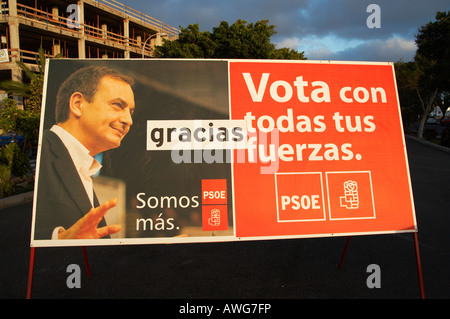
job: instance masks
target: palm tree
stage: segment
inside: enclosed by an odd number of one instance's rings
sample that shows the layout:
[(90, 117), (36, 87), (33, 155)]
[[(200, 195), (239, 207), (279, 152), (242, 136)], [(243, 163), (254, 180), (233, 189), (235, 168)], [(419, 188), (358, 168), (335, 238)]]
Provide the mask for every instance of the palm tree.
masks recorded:
[[(16, 61), (17, 64), (30, 80), (30, 82), (26, 83), (19, 81), (15, 81), (9, 80), (0, 82), (0, 88), (7, 92), (5, 93), (21, 96), (25, 99), (26, 102), (24, 108), (36, 114), (40, 114), (40, 111), (42, 99), (42, 94), (44, 78), (46, 56), (43, 48), (39, 48), (38, 53), (36, 56), (36, 63), (38, 67), (38, 72), (34, 72), (21, 61)], [(58, 54), (55, 58), (58, 58), (62, 55)]]

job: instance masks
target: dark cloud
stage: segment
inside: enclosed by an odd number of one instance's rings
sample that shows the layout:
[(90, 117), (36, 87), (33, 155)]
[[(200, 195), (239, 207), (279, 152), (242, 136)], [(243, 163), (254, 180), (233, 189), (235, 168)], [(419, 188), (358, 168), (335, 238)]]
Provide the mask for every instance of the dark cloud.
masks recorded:
[[(301, 51), (306, 51), (307, 58), (309, 48), (302, 49), (302, 43), (306, 43), (313, 37), (320, 40), (332, 37), (336, 39), (335, 43), (326, 44), (321, 48), (315, 48), (316, 54), (320, 49), (324, 53), (331, 49), (331, 56), (351, 59), (358, 52), (358, 56), (374, 60), (376, 52), (383, 53), (379, 48), (389, 48), (390, 55), (401, 54), (409, 57), (413, 54), (405, 48), (410, 48), (419, 27), (433, 20), (437, 11), (445, 11), (450, 10), (450, 5), (442, 0), (283, 0), (230, 0), (226, 1), (186, 0), (121, 0), (121, 2), (129, 6), (175, 27), (185, 27), (190, 24), (199, 23), (201, 30), (211, 30), (222, 21), (234, 22), (238, 19), (254, 22), (265, 19), (277, 26), (277, 34), (274, 38), (274, 43), (296, 43), (300, 46), (291, 48)], [(366, 12), (368, 5), (374, 3), (379, 4), (381, 11), (381, 29), (369, 29), (365, 23), (370, 13)], [(352, 48), (335, 48), (336, 40), (357, 44)], [(396, 49), (390, 46), (396, 43), (403, 45)], [(407, 46), (405, 41), (410, 41)]]

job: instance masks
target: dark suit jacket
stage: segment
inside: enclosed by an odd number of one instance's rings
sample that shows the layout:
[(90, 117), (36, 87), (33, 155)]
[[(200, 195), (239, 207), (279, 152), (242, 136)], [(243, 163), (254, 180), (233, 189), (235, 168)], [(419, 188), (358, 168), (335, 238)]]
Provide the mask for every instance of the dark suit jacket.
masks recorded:
[[(89, 211), (92, 207), (88, 196), (68, 151), (57, 135), (51, 131), (48, 130), (44, 132), (42, 144), (40, 161), (35, 220), (35, 240), (46, 239), (51, 239), (52, 233), (56, 227), (61, 226), (68, 229)], [(97, 198), (94, 193), (94, 204), (96, 208), (99, 204)], [(104, 218), (98, 227), (106, 226)]]

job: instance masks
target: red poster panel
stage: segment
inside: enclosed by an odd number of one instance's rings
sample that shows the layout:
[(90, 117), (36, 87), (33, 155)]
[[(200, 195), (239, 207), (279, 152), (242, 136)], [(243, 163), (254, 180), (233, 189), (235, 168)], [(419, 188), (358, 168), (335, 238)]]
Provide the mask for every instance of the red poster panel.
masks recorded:
[(245, 238), (291, 236), (309, 237), (351, 234), (388, 233), (400, 231), (411, 232), (417, 231), (409, 174), (393, 65), (389, 63), (360, 63), (245, 61), (230, 61), (230, 97), (231, 119), (245, 119), (247, 126), (248, 145), (246, 150), (236, 150), (234, 154), (233, 174), (234, 188), (235, 230), (236, 237)]

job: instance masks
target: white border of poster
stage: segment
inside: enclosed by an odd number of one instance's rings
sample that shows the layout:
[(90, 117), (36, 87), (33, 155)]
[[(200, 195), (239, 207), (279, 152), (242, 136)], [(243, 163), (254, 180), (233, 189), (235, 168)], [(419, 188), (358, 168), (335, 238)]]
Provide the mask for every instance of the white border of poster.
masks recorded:
[[(218, 125), (226, 127), (223, 123), (235, 121), (242, 126), (246, 123), (241, 119), (233, 119), (234, 111), (231, 104), (232, 94), (231, 89), (232, 85), (231, 81), (230, 68), (231, 63), (252, 63), (261, 65), (275, 63), (281, 64), (334, 65), (358, 66), (362, 65), (371, 66), (391, 66), (393, 71), (393, 83), (397, 93), (397, 87), (392, 63), (382, 62), (357, 62), (335, 61), (320, 61), (304, 60), (300, 61), (282, 60), (216, 60), (200, 59), (196, 60), (186, 59), (116, 60), (68, 60), (60, 59), (47, 61), (44, 84), (42, 114), (41, 118), (36, 176), (36, 184), (34, 196), (33, 214), (31, 234), (31, 247), (94, 246), (153, 244), (195, 243), (214, 242), (221, 242), (263, 240), (303, 238), (313, 238), (339, 236), (402, 233), (416, 232), (417, 228), (411, 183), (410, 178), (405, 139), (402, 132), (402, 139), (404, 160), (406, 164), (405, 171), (408, 183), (413, 224), (411, 229), (388, 229), (377, 231), (340, 232), (336, 233), (332, 232), (312, 234), (298, 234), (237, 237), (236, 232), (236, 196), (234, 163), (225, 163), (229, 166), (228, 193), (228, 209), (228, 218), (231, 222), (228, 232), (222, 236), (222, 232), (208, 231), (208, 235), (196, 236), (186, 236), (182, 234), (174, 236), (134, 237), (99, 239), (56, 240), (46, 239), (35, 239), (36, 211), (36, 205), (39, 194), (40, 165), (45, 159), (41, 158), (43, 135), (44, 128), (48, 125), (48, 110), (52, 102), (48, 102), (54, 98), (54, 93), (49, 93), (49, 88), (55, 93), (54, 82), (49, 83), (49, 74), (54, 75), (51, 66), (55, 63), (63, 63), (79, 65), (85, 64), (90, 65), (101, 65), (110, 66), (133, 64), (134, 68), (142, 62), (142, 68), (150, 70), (150, 64), (155, 63), (163, 64), (178, 63), (226, 63), (224, 70), (228, 73), (224, 75), (226, 84), (226, 104), (228, 118), (212, 118), (208, 116), (209, 111), (198, 120), (208, 121), (200, 125), (201, 129), (208, 130), (208, 124), (212, 131)], [(180, 125), (195, 130), (194, 122), (198, 118), (189, 118), (196, 115), (195, 110), (186, 118), (178, 114), (172, 116), (176, 118), (159, 118), (151, 119), (142, 119), (142, 122), (148, 124), (138, 127), (145, 132), (139, 132), (149, 139), (148, 134), (149, 127), (153, 124), (160, 124), (168, 129), (163, 122), (172, 124), (179, 120)], [(167, 82), (156, 84), (154, 78), (147, 80), (158, 93), (157, 99), (165, 100), (166, 91), (172, 89), (165, 86)], [(232, 149), (230, 150), (245, 149), (247, 145), (228, 145), (214, 146), (211, 148)], [(400, 120), (398, 124), (399, 130), (403, 131), (398, 96), (396, 92), (397, 115)], [(140, 197), (142, 206), (151, 206), (150, 195), (146, 194)], [(144, 142), (141, 147), (147, 152), (160, 152), (153, 150), (158, 147)], [(202, 79), (202, 83), (208, 82), (208, 76), (216, 78), (217, 74), (211, 75), (205, 68), (198, 72), (205, 71), (206, 77)], [(197, 214), (192, 220), (196, 218), (196, 227), (200, 227), (202, 217)], [(197, 110), (194, 104), (199, 101), (193, 98), (187, 103)], [(136, 110), (146, 103), (142, 101), (136, 101)], [(170, 101), (166, 101), (167, 105), (178, 98), (174, 95), (170, 95)], [(306, 172), (295, 172), (292, 174), (312, 174), (307, 170)], [(276, 209), (273, 214), (275, 219), (279, 217), (279, 213)], [(319, 172), (324, 180), (327, 172)], [(194, 150), (196, 145), (188, 146), (188, 150)], [(122, 208), (127, 213), (128, 204)], [(192, 79), (193, 83), (197, 74), (193, 74)], [(326, 199), (322, 197), (321, 202), (326, 203)], [(205, 146), (199, 145), (200, 149), (204, 150)], [(278, 174), (290, 174), (285, 171)], [(231, 124), (229, 132), (234, 128)], [(323, 207), (327, 215), (329, 211)], [(202, 114), (203, 110), (200, 110), (198, 114)], [(181, 135), (177, 135), (181, 142)], [(215, 203), (209, 203), (204, 205), (212, 205)], [(207, 92), (212, 92), (208, 87)], [(129, 68), (132, 74), (133, 68)], [(218, 177), (219, 181), (224, 178)], [(212, 179), (207, 176), (205, 179)], [(200, 178), (199, 183), (204, 179)], [(165, 74), (170, 79), (170, 75)], [(248, 135), (244, 135), (246, 140)], [(124, 145), (128, 140), (124, 140)], [(143, 200), (148, 197), (148, 201)], [(197, 201), (202, 200), (197, 197)], [(119, 183), (113, 185), (116, 187)]]

